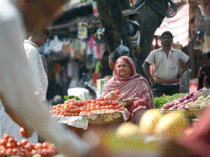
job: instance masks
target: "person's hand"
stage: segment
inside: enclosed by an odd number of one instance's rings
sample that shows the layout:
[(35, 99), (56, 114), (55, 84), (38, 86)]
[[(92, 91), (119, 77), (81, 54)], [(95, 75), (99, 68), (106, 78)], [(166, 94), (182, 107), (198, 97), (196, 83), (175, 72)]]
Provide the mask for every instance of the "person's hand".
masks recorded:
[(126, 103), (125, 107), (129, 106), (130, 105), (134, 102), (134, 99), (133, 98), (129, 98), (127, 99), (122, 99), (124, 100), (122, 101)]
[(115, 98), (114, 94), (115, 96), (115, 91), (112, 91), (103, 97), (106, 99), (111, 98), (111, 99)]
[(88, 143), (90, 147), (90, 151), (85, 155), (83, 156), (88, 157), (95, 157), (99, 156), (104, 157), (102, 156), (106, 157), (104, 155), (103, 149), (100, 148), (102, 148), (101, 145), (101, 140), (100, 142), (101, 138), (101, 133), (99, 132), (87, 131), (83, 136), (83, 140), (87, 143)]
[(152, 88), (158, 83), (154, 81), (154, 79), (152, 79), (151, 81), (150, 79), (151, 87)]
[(134, 97), (126, 99), (123, 99), (123, 102), (126, 102), (125, 108), (126, 107), (130, 105), (136, 100), (141, 99), (139, 97), (135, 97), (134, 95)]
[(27, 138), (31, 137), (34, 131), (34, 129), (32, 128), (28, 128), (26, 129), (22, 127), (19, 129), (19, 131), (22, 137)]
[(179, 71), (177, 75), (177, 78), (180, 79), (182, 77), (183, 73), (182, 71)]

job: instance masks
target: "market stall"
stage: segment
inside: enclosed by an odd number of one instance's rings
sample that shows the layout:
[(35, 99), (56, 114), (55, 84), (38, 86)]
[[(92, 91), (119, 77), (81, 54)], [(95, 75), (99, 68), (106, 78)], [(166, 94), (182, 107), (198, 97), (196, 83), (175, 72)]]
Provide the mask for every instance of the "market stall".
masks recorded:
[(129, 113), (127, 109), (123, 106), (121, 102), (115, 100), (109, 99), (93, 99), (83, 100), (78, 98), (80, 97), (72, 97), (73, 99), (66, 100), (64, 104), (60, 104), (53, 107), (51, 111), (52, 116), (60, 123), (62, 123), (68, 125), (68, 128), (72, 130), (76, 131), (77, 134), (81, 136), (83, 135), (84, 131), (89, 130), (92, 128), (96, 129), (97, 128), (108, 128), (112, 126), (120, 124), (128, 119), (129, 115)]
[(154, 98), (156, 107), (157, 108), (161, 109), (162, 113), (167, 113), (179, 110), (183, 112), (185, 114), (186, 118), (198, 118), (209, 104), (209, 98), (210, 96), (207, 96), (210, 94), (209, 92), (210, 90), (205, 88), (195, 92), (187, 93), (183, 93), (177, 94), (170, 96), (166, 96), (158, 97)]

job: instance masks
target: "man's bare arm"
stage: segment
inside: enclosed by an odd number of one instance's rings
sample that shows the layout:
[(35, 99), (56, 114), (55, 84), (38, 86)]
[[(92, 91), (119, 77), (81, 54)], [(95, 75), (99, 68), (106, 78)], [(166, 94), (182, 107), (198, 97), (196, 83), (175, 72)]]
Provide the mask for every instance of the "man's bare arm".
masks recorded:
[(191, 62), (190, 58), (189, 58), (186, 64), (185, 65), (185, 66), (182, 71), (177, 74), (177, 77), (178, 79), (181, 78), (185, 71), (190, 67), (191, 63)]
[(156, 84), (156, 83), (150, 73), (149, 67), (150, 69), (150, 64), (148, 62), (144, 62), (142, 66), (144, 72), (148, 78), (150, 82), (151, 86), (152, 89)]
[(25, 136), (30, 137), (31, 137), (31, 136), (34, 131), (33, 127), (28, 122), (24, 117), (20, 116), (15, 112), (13, 112), (15, 111), (11, 109), (9, 105), (7, 105), (6, 101), (5, 101), (3, 96), (1, 95), (3, 94), (0, 94), (0, 98), (5, 109), (5, 111), (10, 117), (13, 121), (21, 127), (25, 128), (27, 131), (27, 135)]

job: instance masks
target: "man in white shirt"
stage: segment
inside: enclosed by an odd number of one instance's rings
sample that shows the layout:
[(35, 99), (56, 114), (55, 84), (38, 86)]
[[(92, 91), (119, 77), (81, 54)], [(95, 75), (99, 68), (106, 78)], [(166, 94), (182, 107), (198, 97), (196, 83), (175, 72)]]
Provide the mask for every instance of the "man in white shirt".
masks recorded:
[(26, 137), (30, 137), (34, 130), (36, 129), (41, 138), (54, 144), (59, 151), (69, 156), (81, 156), (85, 154), (89, 151), (90, 147), (77, 136), (73, 132), (65, 131), (65, 129), (54, 120), (52, 118), (46, 105), (35, 93), (36, 90), (33, 76), (29, 68), (24, 50), (23, 43), (26, 33), (31, 34), (35, 34), (39, 31), (45, 30), (52, 20), (56, 18), (60, 15), (60, 11), (66, 0), (14, 0), (1, 0), (0, 19), (0, 91), (0, 97), (3, 103), (6, 113), (18, 124), (26, 130)]
[(27, 59), (28, 61), (29, 67), (33, 75), (34, 80), (36, 85), (36, 95), (37, 93), (40, 97), (40, 100), (46, 101), (46, 96), (48, 84), (47, 74), (46, 74), (41, 56), (39, 52), (38, 48), (43, 45), (46, 39), (48, 34), (47, 31), (42, 31), (44, 32), (39, 32), (36, 34), (31, 35), (28, 39), (29, 40), (24, 40), (24, 47), (26, 54)]
[[(144, 71), (150, 82), (154, 97), (159, 96), (157, 97), (164, 95), (162, 94), (171, 95), (178, 93), (179, 93), (179, 80), (180, 78), (189, 67), (191, 62), (189, 57), (183, 52), (180, 50), (172, 48), (171, 45), (173, 39), (173, 35), (168, 30), (161, 35), (161, 39), (162, 47), (158, 49), (151, 51), (150, 53), (144, 62), (143, 66), (142, 67)], [(155, 68), (154, 72), (155, 80), (151, 75), (149, 69), (150, 65), (153, 64), (154, 62), (154, 68)], [(186, 63), (184, 68), (180, 71), (179, 70), (180, 60), (181, 60), (185, 63)]]

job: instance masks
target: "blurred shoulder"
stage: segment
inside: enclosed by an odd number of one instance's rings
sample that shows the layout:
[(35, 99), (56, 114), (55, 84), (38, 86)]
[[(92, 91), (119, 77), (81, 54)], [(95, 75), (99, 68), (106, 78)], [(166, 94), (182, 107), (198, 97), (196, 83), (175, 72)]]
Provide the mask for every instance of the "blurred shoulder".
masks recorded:
[(18, 11), (15, 5), (8, 0), (1, 0), (1, 4), (0, 15), (0, 23), (5, 22), (14, 21), (12, 20), (17, 20), (16, 18), (18, 15)]

